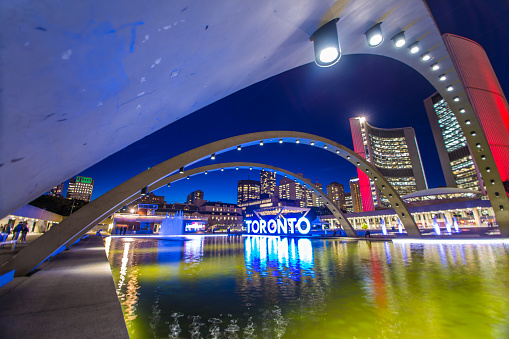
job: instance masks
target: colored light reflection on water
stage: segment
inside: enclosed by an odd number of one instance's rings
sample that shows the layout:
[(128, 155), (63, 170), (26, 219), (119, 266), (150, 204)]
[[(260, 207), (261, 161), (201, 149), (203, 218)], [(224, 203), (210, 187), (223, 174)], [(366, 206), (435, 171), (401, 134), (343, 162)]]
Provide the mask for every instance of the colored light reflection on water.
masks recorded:
[(351, 241), (250, 236), (246, 237), (194, 237), (186, 241), (133, 238), (128, 242), (120, 238), (110, 240), (108, 256), (131, 338), (383, 338), (509, 338), (509, 244), (436, 244)]

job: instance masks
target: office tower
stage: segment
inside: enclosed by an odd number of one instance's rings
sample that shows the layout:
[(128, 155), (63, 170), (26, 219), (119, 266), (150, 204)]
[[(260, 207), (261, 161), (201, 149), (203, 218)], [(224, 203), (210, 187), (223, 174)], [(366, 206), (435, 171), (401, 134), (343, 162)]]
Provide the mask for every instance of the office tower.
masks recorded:
[(195, 202), (195, 200), (203, 200), (204, 198), (204, 192), (201, 190), (196, 190), (187, 195), (187, 199), (186, 203), (189, 204), (194, 204)]
[(163, 206), (165, 205), (165, 197), (163, 196), (156, 196), (153, 192), (149, 192), (147, 195), (143, 196), (140, 197), (137, 201), (142, 204), (156, 204), (162, 207)]
[(363, 206), (360, 188), (359, 180), (358, 176), (350, 179), (349, 183), (351, 196), (353, 212), (363, 212)]
[(354, 212), (353, 207), (352, 195), (351, 192), (346, 192), (348, 193), (344, 193), (345, 201), (345, 202), (343, 210), (347, 212), (347, 213), (351, 213)]
[(78, 176), (75, 178), (71, 178), (68, 189), (66, 199), (74, 199), (83, 200), (89, 202), (91, 199), (93, 189), (94, 181), (92, 178), (86, 177)]
[(344, 187), (341, 183), (333, 182), (328, 185), (327, 186), (327, 194), (332, 201), (341, 209), (345, 209), (345, 196)]
[(260, 182), (253, 180), (239, 180), (238, 183), (238, 189), (237, 194), (238, 200), (237, 200), (239, 204), (250, 200), (255, 200), (260, 199)]
[(260, 175), (261, 195), (267, 195), (267, 197), (271, 197), (275, 195), (276, 179), (276, 173), (263, 170), (260, 173)]
[(57, 197), (63, 197), (63, 193), (64, 183), (62, 183), (54, 187), (50, 190), (48, 195), (54, 196)]
[[(354, 151), (376, 167), (392, 185), (401, 197), (402, 196), (420, 190), (427, 189), (427, 185), (415, 135), (414, 129), (410, 127), (405, 128), (387, 129), (376, 128), (368, 124), (363, 117), (350, 118)], [(370, 180), (368, 176), (358, 169), (359, 181), (363, 207), (363, 211), (372, 211), (375, 207), (388, 207), (388, 201)]]
[[(310, 190), (309, 191), (311, 194), (312, 198), (312, 206), (319, 207), (324, 206), (324, 200), (315, 194), (312, 193), (314, 191)], [(323, 187), (321, 183), (320, 183), (317, 182), (313, 184), (314, 187), (320, 190), (322, 190)]]
[(431, 127), (447, 186), (481, 191), (485, 193), (480, 174), (467, 143), (466, 139), (456, 118), (449, 106), (439, 94), (436, 93), (424, 100), (425, 107)]
[(307, 189), (293, 180), (285, 177), (280, 179), (280, 185), (278, 186), (279, 194), (279, 199), (295, 200), (299, 200), (299, 207), (305, 207), (312, 204), (312, 199), (308, 199)]

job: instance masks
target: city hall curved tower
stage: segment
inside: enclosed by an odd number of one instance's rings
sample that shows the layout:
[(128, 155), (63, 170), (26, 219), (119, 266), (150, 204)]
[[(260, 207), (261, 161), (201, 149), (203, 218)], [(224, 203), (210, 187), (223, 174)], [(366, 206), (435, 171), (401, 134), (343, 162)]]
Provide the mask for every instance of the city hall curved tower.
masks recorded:
[[(427, 189), (427, 185), (414, 129), (410, 127), (390, 129), (383, 129), (369, 125), (363, 117), (350, 118), (354, 151), (371, 163), (382, 173), (401, 196), (420, 190)], [(358, 169), (359, 181), (363, 207), (363, 211), (371, 211), (378, 207), (389, 207), (387, 199), (383, 196), (365, 173)]]

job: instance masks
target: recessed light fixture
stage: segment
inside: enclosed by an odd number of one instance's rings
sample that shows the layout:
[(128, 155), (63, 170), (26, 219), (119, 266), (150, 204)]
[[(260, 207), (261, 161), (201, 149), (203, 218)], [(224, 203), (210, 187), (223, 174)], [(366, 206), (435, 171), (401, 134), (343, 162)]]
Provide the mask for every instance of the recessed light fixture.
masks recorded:
[(432, 65), (431, 68), (434, 72), (435, 71), (439, 69), (440, 67), (438, 63), (436, 63)]

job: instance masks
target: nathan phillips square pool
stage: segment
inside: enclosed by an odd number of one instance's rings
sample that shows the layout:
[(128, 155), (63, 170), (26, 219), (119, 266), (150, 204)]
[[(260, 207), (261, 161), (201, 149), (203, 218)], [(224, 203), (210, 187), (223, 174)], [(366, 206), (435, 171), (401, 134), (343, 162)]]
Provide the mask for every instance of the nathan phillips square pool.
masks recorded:
[(338, 239), (289, 238), (272, 236), (194, 236), (181, 240), (166, 240), (150, 238), (106, 238), (106, 249), (129, 332), (131, 338), (509, 338), (509, 242), (456, 244), (440, 243), (396, 243), (384, 241), (349, 241)]

